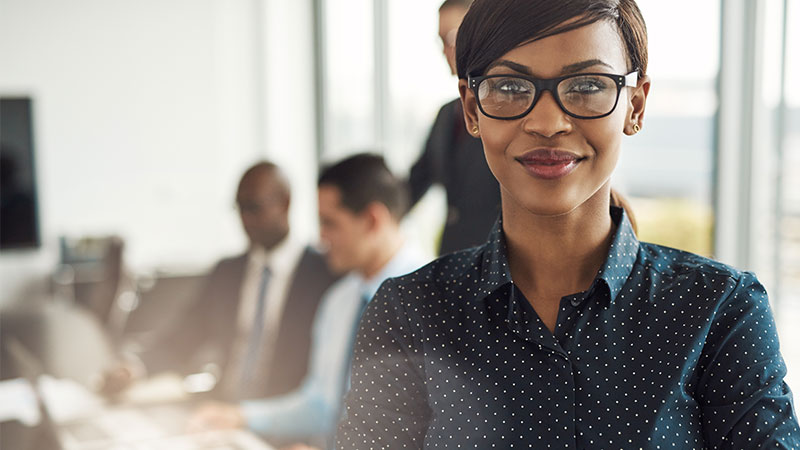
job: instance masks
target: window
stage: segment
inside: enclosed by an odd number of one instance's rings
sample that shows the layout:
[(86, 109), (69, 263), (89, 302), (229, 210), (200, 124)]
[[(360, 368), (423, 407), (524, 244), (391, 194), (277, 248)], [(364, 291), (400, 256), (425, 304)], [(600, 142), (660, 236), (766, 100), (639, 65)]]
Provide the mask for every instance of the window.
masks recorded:
[(337, 160), (352, 153), (377, 149), (382, 141), (376, 121), (380, 110), (376, 95), (376, 84), (377, 76), (375, 56), (378, 42), (375, 38), (374, 2), (370, 0), (323, 0), (322, 5), (322, 25), (324, 46), (322, 92), (324, 106), (321, 157), (324, 162)]
[[(709, 256), (712, 252), (713, 207), (712, 202), (714, 123), (717, 106), (716, 84), (719, 67), (719, 23), (720, 11), (718, 2), (683, 0), (667, 3), (654, 0), (638, 0), (648, 27), (649, 41), (649, 73), (652, 83), (642, 132), (623, 141), (623, 153), (612, 183), (631, 199), (637, 220), (641, 239)], [(677, 23), (684, 32), (676, 32)]]
[[(778, 223), (775, 249), (777, 256), (778, 278), (777, 282), (778, 294), (782, 299), (782, 306), (795, 311), (795, 318), (800, 319), (800, 175), (800, 98), (800, 73), (800, 4), (800, 0), (788, 0), (786, 9), (785, 34), (783, 85), (784, 88), (777, 105), (776, 118), (780, 140), (778, 162), (778, 184), (777, 207)], [(799, 336), (794, 342), (800, 342)]]
[(796, 388), (800, 382), (800, 345), (800, 332), (796, 325), (800, 318), (800, 175), (800, 117), (800, 86), (795, 80), (800, 80), (800, 0), (788, 0), (784, 2), (768, 2), (769, 8), (765, 11), (766, 29), (770, 31), (767, 46), (771, 51), (767, 59), (766, 68), (773, 71), (773, 77), (765, 77), (763, 95), (768, 110), (766, 124), (769, 130), (774, 133), (773, 146), (768, 149), (774, 152), (772, 170), (763, 173), (760, 182), (774, 188), (771, 202), (765, 202), (767, 210), (774, 215), (771, 228), (763, 230), (762, 240), (767, 243), (763, 257), (766, 261), (762, 265), (772, 270), (770, 283), (767, 287), (773, 299), (785, 359), (789, 368), (788, 381), (791, 386)]
[[(457, 79), (449, 73), (438, 36), (438, 2), (423, 0), (394, 1), (380, 0), (319, 0), (322, 5), (321, 31), (324, 37), (324, 65), (321, 96), (324, 107), (321, 158), (323, 162), (330, 162), (361, 151), (383, 152), (389, 166), (398, 174), (404, 175), (420, 154), (426, 138), (438, 110), (444, 103), (458, 96)], [(435, 254), (438, 236), (443, 224), (446, 206), (443, 189), (433, 188), (404, 221), (404, 227), (410, 239), (416, 239), (423, 249)], [(425, 72), (427, 79), (425, 83), (410, 83), (406, 76)]]

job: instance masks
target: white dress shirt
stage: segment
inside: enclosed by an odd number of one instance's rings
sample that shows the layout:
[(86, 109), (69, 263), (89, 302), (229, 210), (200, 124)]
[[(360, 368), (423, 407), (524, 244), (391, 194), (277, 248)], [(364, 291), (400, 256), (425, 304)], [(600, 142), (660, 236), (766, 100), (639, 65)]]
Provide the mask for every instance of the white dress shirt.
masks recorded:
[(272, 360), (276, 338), (292, 277), (303, 251), (303, 247), (288, 236), (270, 251), (256, 245), (252, 246), (248, 252), (246, 267), (240, 294), (239, 310), (237, 316), (237, 334), (233, 344), (231, 357), (226, 372), (227, 386), (233, 393), (238, 387), (247, 350), (249, 336), (254, 322), (254, 317), (257, 307), (260, 283), (264, 267), (269, 267), (271, 275), (266, 291), (263, 322), (262, 351), (259, 357), (263, 367)]
[(292, 393), (266, 399), (245, 401), (240, 404), (249, 428), (265, 436), (291, 438), (295, 437), (320, 436), (332, 433), (341, 407), (344, 383), (349, 371), (346, 365), (349, 360), (357, 324), (360, 319), (364, 296), (371, 298), (384, 280), (411, 272), (427, 262), (418, 251), (404, 245), (376, 276), (366, 279), (355, 273), (348, 274), (327, 290), (314, 319), (309, 371), (300, 387)]

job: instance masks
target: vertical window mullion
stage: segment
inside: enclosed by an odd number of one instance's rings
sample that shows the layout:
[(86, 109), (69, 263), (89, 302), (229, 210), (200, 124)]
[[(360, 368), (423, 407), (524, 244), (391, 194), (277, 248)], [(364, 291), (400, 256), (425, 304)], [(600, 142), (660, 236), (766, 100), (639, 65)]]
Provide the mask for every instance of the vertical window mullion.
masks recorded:
[(375, 133), (374, 132), (376, 149), (384, 152), (387, 140), (386, 118), (389, 114), (389, 108), (388, 59), (388, 6), (385, 0), (373, 0), (373, 15), (374, 25), (373, 29), (374, 41), (374, 95), (375, 101), (374, 105), (375, 113), (374, 121)]
[(757, 103), (755, 91), (757, 72), (761, 68), (757, 63), (756, 35), (757, 3), (752, 1), (722, 2), (721, 50), (719, 84), (719, 110), (717, 118), (717, 135), (715, 177), (715, 256), (723, 261), (738, 267), (748, 267), (751, 262), (752, 210), (751, 198), (754, 125), (754, 111)]

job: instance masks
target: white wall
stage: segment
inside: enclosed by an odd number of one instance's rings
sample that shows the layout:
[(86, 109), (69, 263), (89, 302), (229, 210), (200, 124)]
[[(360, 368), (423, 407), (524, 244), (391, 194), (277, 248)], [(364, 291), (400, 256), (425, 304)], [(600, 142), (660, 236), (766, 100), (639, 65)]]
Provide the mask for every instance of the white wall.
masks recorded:
[[(234, 188), (243, 169), (257, 159), (267, 157), (285, 165), (296, 187), (292, 220), (298, 234), (308, 238), (315, 230), (313, 87), (311, 69), (311, 15), (303, 2), (244, 0), (70, 0), (0, 0), (0, 95), (30, 95), (34, 101), (35, 140), (44, 249), (37, 251), (0, 254), (0, 301), (20, 295), (23, 286), (40, 279), (56, 264), (58, 235), (119, 234), (126, 239), (126, 261), (137, 270), (148, 270), (159, 266), (203, 268), (220, 256), (241, 251), (245, 244), (233, 206)], [(266, 103), (272, 99), (295, 102), (280, 111)]]

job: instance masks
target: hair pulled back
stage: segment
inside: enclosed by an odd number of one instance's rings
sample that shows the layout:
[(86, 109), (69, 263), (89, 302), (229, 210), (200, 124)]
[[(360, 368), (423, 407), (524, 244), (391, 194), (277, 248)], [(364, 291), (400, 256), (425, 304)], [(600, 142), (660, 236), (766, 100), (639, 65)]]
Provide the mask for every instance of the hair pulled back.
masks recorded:
[[(630, 70), (638, 69), (640, 78), (646, 74), (648, 58), (646, 25), (635, 0), (475, 0), (470, 7), (458, 31), (456, 46), (457, 75), (460, 79), (482, 75), (488, 66), (507, 52), (521, 45), (553, 35), (569, 31), (605, 19), (616, 24), (626, 49)], [(576, 20), (565, 24), (570, 18)]]

